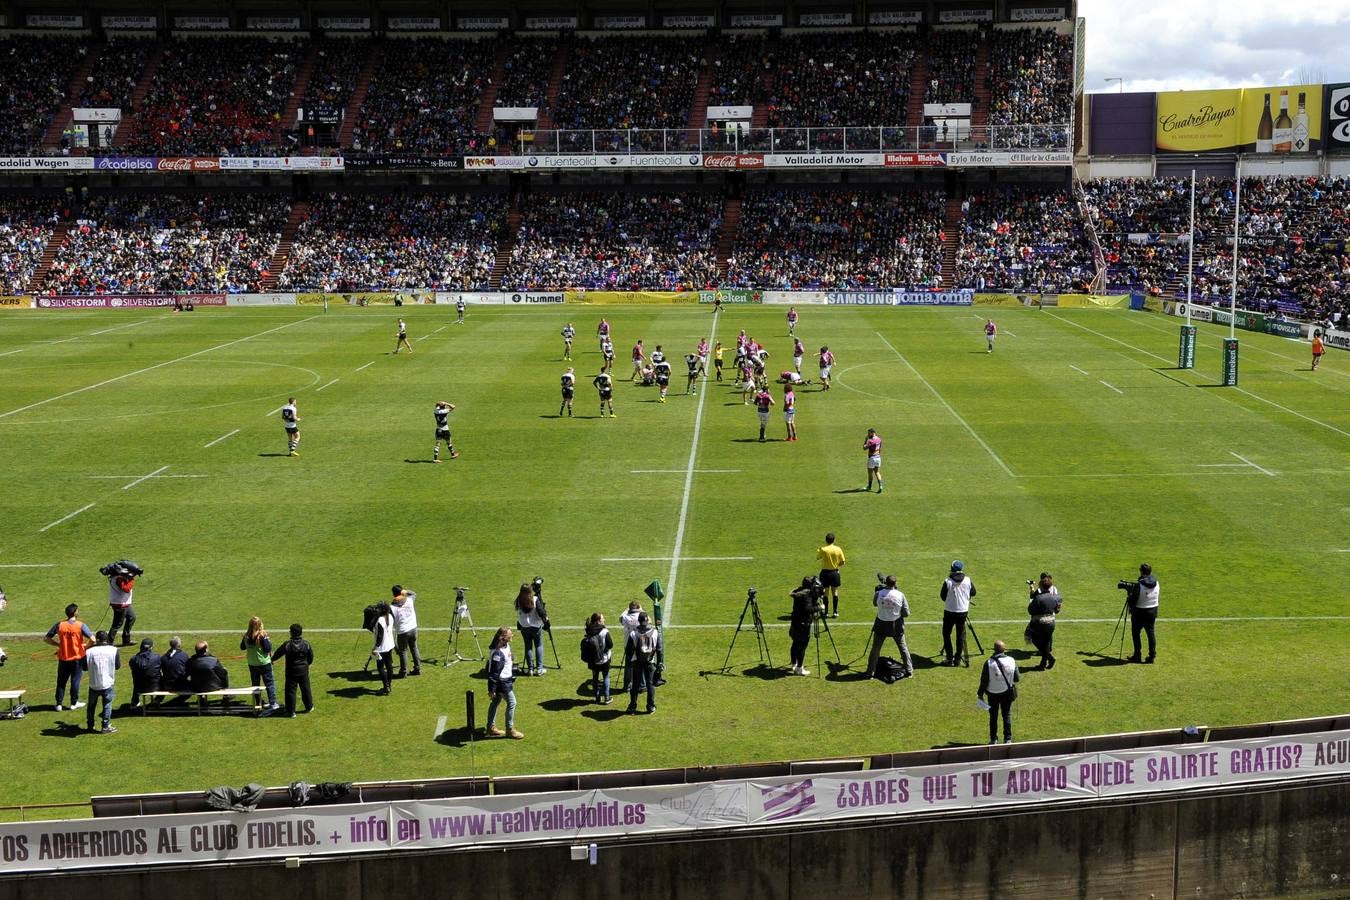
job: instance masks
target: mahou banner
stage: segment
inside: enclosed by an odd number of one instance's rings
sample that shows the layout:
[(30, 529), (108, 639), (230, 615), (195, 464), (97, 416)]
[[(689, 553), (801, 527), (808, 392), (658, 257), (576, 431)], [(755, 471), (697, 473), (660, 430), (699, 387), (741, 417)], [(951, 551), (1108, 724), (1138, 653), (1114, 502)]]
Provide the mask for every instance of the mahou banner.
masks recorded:
[(1043, 810), (1046, 803), (1074, 803), (1345, 775), (1350, 773), (1350, 730), (1256, 739), (1094, 753), (748, 780), (299, 808), (0, 824), (0, 856), (5, 874), (148, 865), (178, 865), (413, 849), (498, 846), (526, 842), (578, 843), (605, 837), (655, 838), (664, 835), (854, 820), (882, 820), (947, 811), (1024, 807)]

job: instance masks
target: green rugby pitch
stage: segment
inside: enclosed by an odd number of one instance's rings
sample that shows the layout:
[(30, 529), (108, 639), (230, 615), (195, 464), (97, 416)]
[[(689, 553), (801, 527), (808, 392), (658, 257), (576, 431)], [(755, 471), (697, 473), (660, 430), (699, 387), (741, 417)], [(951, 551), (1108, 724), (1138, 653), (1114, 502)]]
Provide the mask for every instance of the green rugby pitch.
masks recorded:
[[(1026, 674), (1015, 713), (1017, 739), (1345, 713), (1344, 664), (1350, 617), (1350, 356), (1332, 351), (1314, 374), (1306, 344), (1243, 332), (1240, 388), (1216, 387), (1222, 328), (1200, 325), (1197, 371), (1175, 371), (1178, 321), (1143, 312), (995, 309), (997, 351), (985, 354), (982, 309), (803, 308), (799, 330), (810, 351), (827, 343), (837, 356), (834, 390), (799, 392), (799, 443), (785, 443), (778, 411), (761, 446), (754, 413), (727, 382), (685, 397), (680, 359), (704, 335), (731, 346), (740, 327), (769, 347), (771, 373), (791, 365), (783, 309), (567, 306), (529, 309), (474, 307), (461, 327), (448, 307), (405, 307), (416, 354), (394, 356), (394, 309), (4, 314), (0, 327), (0, 454), (8, 473), (0, 497), (0, 580), (9, 595), (0, 688), (27, 687), (30, 716), (0, 723), (6, 758), (20, 762), (0, 805), (78, 802), (100, 793), (206, 789), (209, 785), (551, 772), (854, 755), (983, 741), (986, 720), (974, 707), (978, 670), (932, 667), (941, 642), (938, 588), (952, 559), (963, 559), (979, 590), (972, 618), (987, 649), (1000, 636), (1023, 657), (1024, 580), (1051, 570), (1065, 597), (1053, 672)], [(296, 720), (118, 714), (116, 736), (82, 734), (84, 711), (55, 713), (53, 652), (38, 639), (74, 600), (91, 628), (109, 624), (100, 565), (123, 556), (140, 562), (137, 637), (209, 639), (239, 685), (249, 677), (237, 643), (250, 615), (260, 615), (275, 637), (302, 621), (316, 650), (314, 714)], [(512, 624), (514, 588), (542, 574), (562, 668), (516, 682), (523, 742), (466, 741), (463, 694), (476, 691), (480, 727), (487, 702), (479, 664), (442, 668), (455, 584), (465, 584), (483, 647), (497, 625)], [(667, 585), (668, 680), (652, 718), (590, 703), (578, 650), (581, 622), (596, 609), (611, 622), (653, 577)], [(809, 573), (824, 532), (834, 530), (847, 553), (840, 618), (829, 623), (847, 669), (835, 669), (828, 639), (807, 653), (812, 678), (786, 678), (788, 590)], [(361, 671), (369, 644), (360, 613), (397, 581), (418, 591), (425, 673), (379, 698)], [(917, 677), (891, 686), (859, 679), (875, 571), (894, 572), (913, 609), (908, 631)], [(1114, 585), (1148, 560), (1163, 586), (1157, 665), (1114, 665), (1118, 643), (1106, 648), (1124, 598)], [(677, 371), (669, 403), (625, 382), (630, 346), (663, 344)], [(618, 419), (599, 419), (589, 376), (599, 368), (595, 326), (603, 314), (614, 325)], [(757, 585), (775, 669), (761, 667), (753, 634), (741, 633), (727, 675), (720, 672), (749, 585)], [(563, 323), (576, 324), (577, 418), (557, 419)], [(459, 460), (431, 466), (432, 403), (449, 399)], [(865, 493), (862, 440), (869, 426), (884, 436), (885, 494)], [(302, 417), (301, 457), (289, 458), (276, 409), (294, 394)], [(117, 680), (119, 705), (131, 696), (125, 667)]]

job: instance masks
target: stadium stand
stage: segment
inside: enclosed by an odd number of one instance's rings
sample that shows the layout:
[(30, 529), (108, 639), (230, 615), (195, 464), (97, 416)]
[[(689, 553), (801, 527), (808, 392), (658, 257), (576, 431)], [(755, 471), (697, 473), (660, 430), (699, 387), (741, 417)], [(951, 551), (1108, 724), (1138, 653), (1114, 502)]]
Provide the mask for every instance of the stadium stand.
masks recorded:
[(973, 194), (962, 204), (965, 222), (958, 248), (956, 282), (958, 286), (991, 291), (1042, 291), (1063, 292), (1084, 290), (1092, 278), (1091, 253), (1072, 198), (1067, 191), (1005, 188)]
[(944, 198), (938, 192), (883, 193), (840, 190), (790, 190), (758, 189), (747, 192), (744, 202), (740, 241), (728, 268), (727, 282), (733, 286), (799, 290), (864, 289), (883, 287), (936, 287), (940, 283)]
[[(552, 119), (557, 130), (586, 129), (624, 130), (629, 129), (684, 129), (688, 124), (705, 48), (702, 37), (675, 35), (667, 37), (629, 36), (578, 38), (573, 42)], [(648, 142), (645, 149), (661, 149), (660, 135), (640, 137)], [(584, 135), (585, 149), (589, 153), (591, 136)], [(605, 145), (601, 150), (616, 149), (617, 145)]]
[(93, 66), (78, 94), (72, 97), (74, 105), (82, 107), (130, 109), (132, 94), (150, 55), (158, 44), (153, 38), (127, 37), (103, 45)]
[(197, 292), (256, 292), (288, 213), (288, 200), (277, 195), (217, 194), (138, 194), (130, 196), (98, 196), (90, 199), (75, 215), (75, 223), (46, 276), (41, 290), (54, 294)]
[(146, 98), (138, 109), (122, 147), (133, 154), (188, 155), (230, 155), (262, 153), (274, 146), (283, 108), (291, 93), (296, 70), (305, 48), (302, 42), (258, 37), (189, 37), (169, 41)]
[(284, 270), (276, 283), (281, 290), (314, 291), (386, 290), (409, 287), (461, 290), (486, 289), (494, 257), (496, 232), (500, 229), (506, 201), (498, 194), (469, 195), (450, 193), (386, 193), (354, 192), (311, 201), (307, 218), (301, 223)]
[(715, 249), (722, 200), (718, 195), (660, 191), (633, 193), (582, 192), (532, 196), (525, 205), (520, 231), (502, 283), (503, 289), (557, 289), (567, 287), (616, 290), (664, 290), (699, 289), (716, 284), (717, 263)]
[(970, 30), (954, 31), (934, 31), (928, 41), (928, 55), (927, 82), (924, 88), (924, 103), (971, 103), (975, 102), (976, 62), (977, 48), (980, 42), (980, 33)]
[(417, 153), (431, 155), (451, 155), (465, 152), (475, 129), (478, 104), (492, 68), (495, 45), (490, 39), (451, 39), (431, 38), (389, 40), (377, 65), (352, 136), (353, 151), (371, 154)]
[(1072, 91), (1072, 66), (1073, 52), (1071, 38), (1048, 29), (1021, 29), (1017, 30), (997, 30), (992, 33), (988, 79), (991, 98), (988, 124), (994, 127), (993, 145), (996, 149), (1014, 147), (1028, 148), (1067, 147), (1067, 132), (1029, 128), (1023, 131), (1012, 126), (1040, 126), (1063, 125), (1069, 122)]
[(76, 66), (89, 52), (87, 45), (77, 37), (13, 35), (0, 42), (0, 116), (5, 126), (0, 131), (0, 155), (24, 155), (38, 148), (45, 130), (64, 103), (71, 76)]
[(784, 37), (774, 53), (774, 93), (770, 99), (766, 126), (777, 128), (841, 126), (900, 126), (906, 124), (911, 68), (919, 49), (919, 37), (910, 32), (842, 32), (821, 34), (798, 34)]
[(38, 267), (55, 225), (62, 218), (62, 204), (48, 198), (6, 198), (0, 201), (0, 294), (15, 295), (25, 291)]

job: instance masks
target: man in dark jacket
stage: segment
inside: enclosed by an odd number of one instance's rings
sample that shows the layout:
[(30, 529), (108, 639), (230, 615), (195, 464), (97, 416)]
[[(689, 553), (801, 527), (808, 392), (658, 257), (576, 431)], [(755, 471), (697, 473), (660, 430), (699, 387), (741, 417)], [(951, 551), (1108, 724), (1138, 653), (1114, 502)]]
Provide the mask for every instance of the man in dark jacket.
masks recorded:
[[(1129, 662), (1153, 664), (1156, 654), (1156, 644), (1155, 625), (1158, 613), (1159, 601), (1159, 586), (1149, 564), (1145, 563), (1139, 566), (1140, 577), (1129, 592), (1128, 599), (1130, 611), (1133, 654), (1129, 658)], [(1141, 632), (1147, 633), (1148, 653), (1147, 658), (1141, 658)]]
[(1042, 572), (1038, 583), (1033, 584), (1030, 588), (1030, 597), (1027, 609), (1029, 620), (1026, 633), (1041, 656), (1041, 662), (1032, 670), (1041, 671), (1053, 668), (1056, 660), (1053, 654), (1053, 639), (1057, 615), (1061, 611), (1062, 602), (1057, 588), (1050, 573)]
[[(194, 656), (187, 661), (187, 676), (192, 691), (198, 693), (220, 690), (229, 687), (229, 675), (217, 658), (211, 655), (208, 643), (203, 640), (196, 643)], [(222, 709), (228, 708), (229, 698), (223, 698)], [(203, 698), (201, 705), (205, 708), (206, 702)]]
[(279, 647), (272, 656), (273, 661), (285, 657), (285, 715), (292, 718), (296, 716), (296, 695), (298, 689), (307, 714), (314, 707), (309, 678), (309, 668), (313, 661), (313, 653), (311, 644), (302, 637), (303, 627), (297, 623), (290, 626), (290, 639)]
[[(133, 683), (133, 691), (130, 703), (131, 707), (136, 707), (142, 693), (161, 691), (162, 675), (161, 655), (153, 651), (153, 640), (145, 637), (140, 643), (140, 650), (129, 662)], [(160, 698), (155, 698), (157, 704)]]
[(790, 654), (790, 671), (796, 675), (810, 675), (810, 670), (804, 668), (804, 661), (811, 634), (811, 628), (818, 610), (816, 589), (814, 585), (814, 579), (809, 576), (804, 578), (800, 587), (792, 591), (793, 606), (790, 619), (789, 634), (791, 639)]
[[(187, 666), (189, 658), (182, 648), (182, 638), (176, 635), (169, 640), (169, 650), (160, 657), (161, 677), (161, 689), (168, 691), (190, 691), (191, 687), (187, 679)], [(184, 705), (187, 701), (187, 696), (179, 696), (170, 699), (166, 705)]]

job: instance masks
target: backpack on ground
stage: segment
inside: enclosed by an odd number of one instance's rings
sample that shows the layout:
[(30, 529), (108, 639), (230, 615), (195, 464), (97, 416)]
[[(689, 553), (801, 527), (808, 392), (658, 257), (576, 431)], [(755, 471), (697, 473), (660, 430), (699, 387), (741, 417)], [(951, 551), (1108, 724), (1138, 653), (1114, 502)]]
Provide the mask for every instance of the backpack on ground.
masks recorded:
[(899, 661), (889, 657), (880, 657), (877, 662), (874, 672), (874, 677), (886, 684), (892, 684), (904, 677), (904, 667)]

